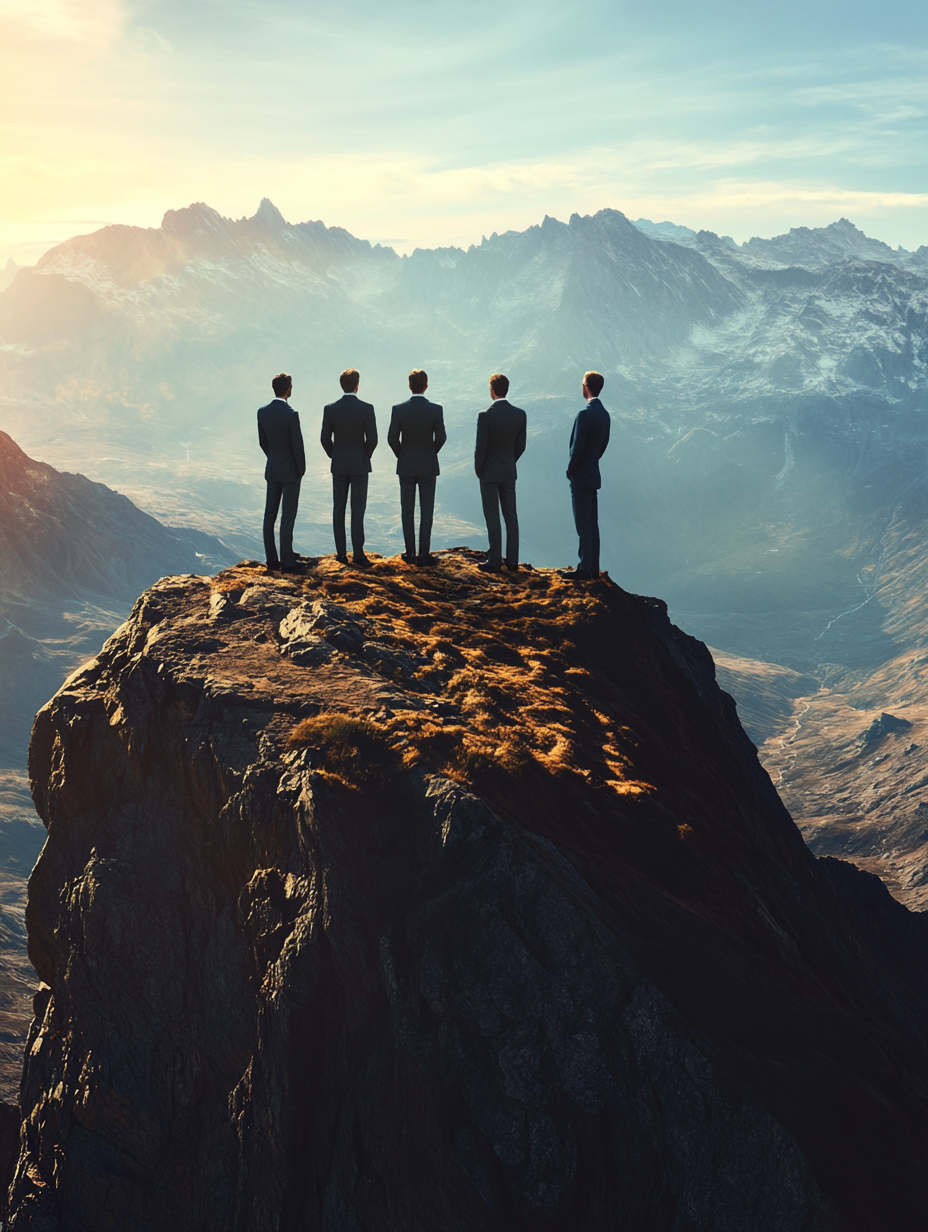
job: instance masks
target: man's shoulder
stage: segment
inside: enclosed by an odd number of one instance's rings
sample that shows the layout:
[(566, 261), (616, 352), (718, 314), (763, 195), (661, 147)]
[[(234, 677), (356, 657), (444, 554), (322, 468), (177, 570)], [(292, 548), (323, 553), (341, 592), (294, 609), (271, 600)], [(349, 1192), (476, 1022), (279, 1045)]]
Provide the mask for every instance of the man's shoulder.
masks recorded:
[(281, 399), (275, 399), (258, 409), (258, 415), (267, 414), (296, 414), (296, 411), (285, 401)]
[(330, 412), (343, 406), (347, 400), (344, 396), (330, 403), (325, 405), (324, 410), (326, 412)]

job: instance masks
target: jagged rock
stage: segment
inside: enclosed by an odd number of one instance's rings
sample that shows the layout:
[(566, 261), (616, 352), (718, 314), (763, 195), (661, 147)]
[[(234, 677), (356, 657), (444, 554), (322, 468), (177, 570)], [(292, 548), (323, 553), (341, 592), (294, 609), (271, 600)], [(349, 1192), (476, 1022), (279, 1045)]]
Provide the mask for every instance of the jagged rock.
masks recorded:
[(883, 711), (860, 736), (861, 743), (868, 744), (876, 743), (888, 734), (909, 729), (913, 726), (910, 721)]
[(8, 1210), (8, 1191), (13, 1175), (18, 1152), (18, 1142), (21, 1123), (20, 1109), (16, 1105), (0, 1102), (0, 1219), (6, 1218)]
[[(613, 1229), (721, 1232), (918, 1229), (928, 1191), (928, 939), (924, 921), (892, 901), (877, 879), (808, 852), (762, 771), (704, 647), (672, 627), (661, 602), (629, 596), (606, 580), (584, 589), (538, 570), (509, 581), (480, 575), (462, 550), (425, 575), (384, 562), (351, 578), (326, 559), (301, 578), (263, 578), (244, 566), (216, 578), (167, 578), (141, 598), (129, 622), (38, 716), (29, 759), (35, 798), (50, 835), (29, 889), (30, 954), (46, 987), (37, 997), (22, 1086), (24, 1125), (11, 1205), (13, 1232), (120, 1229), (263, 1232), (268, 1229), (395, 1230)], [(361, 630), (364, 638), (304, 666), (290, 648), (334, 628)], [(214, 594), (254, 596), (221, 623), (210, 615)], [(363, 648), (372, 644), (415, 665), (402, 679)]]

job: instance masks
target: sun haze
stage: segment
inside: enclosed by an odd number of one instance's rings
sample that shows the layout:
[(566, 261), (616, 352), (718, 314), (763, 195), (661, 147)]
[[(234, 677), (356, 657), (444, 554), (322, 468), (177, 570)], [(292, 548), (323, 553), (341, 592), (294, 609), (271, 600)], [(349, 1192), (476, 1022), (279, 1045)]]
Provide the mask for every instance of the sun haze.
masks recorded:
[(314, 217), (407, 252), (416, 246), (479, 243), (481, 235), (612, 205), (628, 214), (731, 233), (738, 240), (847, 216), (868, 232), (913, 249), (924, 242), (927, 9), (911, 0), (894, 0), (881, 8), (823, 0), (811, 7), (791, 0), (777, 8), (718, 0), (697, 7), (670, 0), (645, 6), (584, 0), (568, 6), (519, 0), (437, 7), (413, 0), (383, 6), (364, 0), (333, 7), (282, 0), (267, 4), (113, 0), (10, 0), (2, 18), (4, 128), (0, 257), (28, 263), (61, 239), (113, 222), (157, 226), (165, 210), (203, 199), (228, 216), (244, 215), (265, 194), (293, 221)]

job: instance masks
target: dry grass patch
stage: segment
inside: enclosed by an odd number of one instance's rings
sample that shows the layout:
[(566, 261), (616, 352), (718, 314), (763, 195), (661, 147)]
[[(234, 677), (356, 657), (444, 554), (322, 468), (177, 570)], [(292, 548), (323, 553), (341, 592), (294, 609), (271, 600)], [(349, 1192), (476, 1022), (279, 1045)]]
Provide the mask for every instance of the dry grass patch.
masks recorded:
[(384, 788), (397, 773), (400, 763), (385, 733), (364, 717), (343, 713), (324, 713), (300, 722), (291, 732), (288, 743), (291, 749), (310, 748), (321, 754), (322, 768), (347, 782)]

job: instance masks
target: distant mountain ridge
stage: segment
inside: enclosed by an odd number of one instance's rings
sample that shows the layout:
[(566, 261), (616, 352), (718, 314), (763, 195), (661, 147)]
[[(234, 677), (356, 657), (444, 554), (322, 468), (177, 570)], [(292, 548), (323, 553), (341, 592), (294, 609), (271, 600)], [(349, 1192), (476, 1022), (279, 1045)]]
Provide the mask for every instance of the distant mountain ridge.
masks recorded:
[[(740, 255), (779, 265), (819, 268), (837, 261), (857, 258), (887, 261), (922, 273), (928, 266), (928, 246), (923, 245), (913, 252), (904, 249), (900, 246), (895, 250), (882, 241), (868, 237), (845, 217), (835, 222), (818, 228), (794, 227), (786, 234), (766, 239), (754, 237), (738, 245), (730, 236), (721, 236), (721, 242), (738, 251)], [(649, 238), (695, 246), (702, 240), (707, 243), (720, 239), (714, 233), (703, 230), (698, 232), (686, 226), (666, 221), (658, 223), (642, 218), (633, 222)]]
[(169, 529), (137, 508), (126, 497), (79, 474), (67, 474), (29, 458), (7, 434), (0, 431), (0, 657), (5, 685), (0, 703), (0, 764), (11, 768), (24, 755), (33, 713), (82, 658), (98, 649), (101, 639), (118, 624), (142, 589), (162, 575), (180, 573), (213, 573), (233, 556), (223, 544), (198, 531)]
[(12, 606), (18, 599), (28, 604), (37, 599), (76, 595), (83, 591), (130, 602), (151, 582), (153, 567), (168, 573), (187, 571), (198, 565), (203, 572), (212, 572), (231, 555), (217, 541), (191, 530), (173, 531), (134, 506), (126, 497), (79, 474), (62, 473), (27, 456), (7, 433), (0, 431), (0, 577), (4, 581), (0, 607)]

